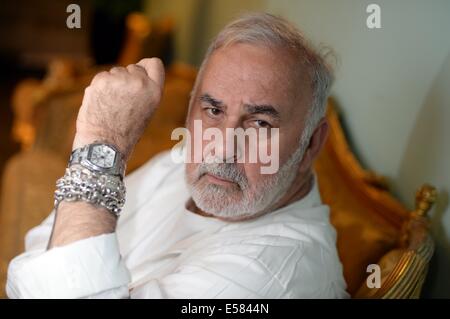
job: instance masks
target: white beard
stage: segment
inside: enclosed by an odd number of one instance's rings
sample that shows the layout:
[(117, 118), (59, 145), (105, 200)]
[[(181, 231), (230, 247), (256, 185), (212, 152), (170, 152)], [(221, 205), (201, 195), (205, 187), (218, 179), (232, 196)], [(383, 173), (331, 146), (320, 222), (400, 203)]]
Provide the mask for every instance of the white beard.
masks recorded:
[[(283, 166), (275, 174), (269, 175), (259, 184), (250, 187), (244, 173), (240, 171), (234, 163), (207, 164), (201, 163), (192, 175), (186, 175), (186, 179), (191, 193), (192, 198), (198, 208), (205, 212), (220, 218), (229, 219), (236, 219), (253, 216), (265, 211), (277, 203), (287, 193), (296, 177), (298, 172), (298, 166), (303, 156), (306, 147), (302, 143)], [(206, 183), (198, 178), (207, 171), (221, 177), (234, 181), (237, 185), (232, 189), (215, 184)]]

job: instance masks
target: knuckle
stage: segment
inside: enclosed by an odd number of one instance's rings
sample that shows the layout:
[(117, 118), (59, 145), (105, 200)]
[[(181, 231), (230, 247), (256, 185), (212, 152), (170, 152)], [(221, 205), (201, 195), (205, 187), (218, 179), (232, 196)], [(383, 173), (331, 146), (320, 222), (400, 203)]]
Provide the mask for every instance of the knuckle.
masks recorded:
[(138, 75), (134, 75), (133, 77), (132, 75), (130, 82), (129, 82), (132, 87), (137, 90), (140, 90), (146, 87), (148, 83), (146, 78), (144, 76)]
[(91, 83), (92, 85), (96, 85), (98, 82), (102, 82), (105, 81), (109, 74), (107, 71), (103, 71), (95, 75)]
[(134, 64), (130, 64), (126, 66), (126, 69), (131, 72), (136, 71), (136, 65)]
[(90, 92), (92, 91), (92, 86), (90, 85), (86, 87), (84, 91), (85, 96), (86, 95), (91, 93)]
[(122, 73), (126, 70), (125, 69), (124, 67), (116, 66), (114, 67), (112, 67), (109, 72), (110, 74), (117, 73)]
[(136, 77), (136, 80), (138, 84), (141, 88), (146, 87), (148, 84), (148, 78), (145, 76), (139, 75), (141, 76)]

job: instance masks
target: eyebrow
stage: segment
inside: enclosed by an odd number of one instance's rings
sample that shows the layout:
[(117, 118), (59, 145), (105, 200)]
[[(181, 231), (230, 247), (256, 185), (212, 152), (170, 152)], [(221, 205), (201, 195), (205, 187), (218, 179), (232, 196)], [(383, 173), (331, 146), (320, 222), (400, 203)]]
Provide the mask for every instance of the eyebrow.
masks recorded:
[(226, 105), (221, 101), (214, 98), (210, 95), (207, 93), (200, 95), (200, 101), (207, 103), (214, 107), (222, 109), (226, 109)]
[(273, 105), (259, 105), (249, 104), (245, 104), (244, 106), (247, 112), (251, 114), (265, 114), (270, 116), (276, 119), (280, 119), (280, 114)]

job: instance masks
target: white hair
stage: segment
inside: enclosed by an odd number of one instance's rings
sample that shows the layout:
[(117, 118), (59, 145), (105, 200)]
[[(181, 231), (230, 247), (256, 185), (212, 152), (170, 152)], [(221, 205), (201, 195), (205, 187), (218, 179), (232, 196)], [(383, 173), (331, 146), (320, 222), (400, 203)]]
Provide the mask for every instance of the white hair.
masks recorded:
[(205, 66), (209, 58), (214, 51), (232, 44), (239, 43), (247, 43), (279, 48), (290, 51), (297, 65), (297, 69), (300, 74), (306, 70), (310, 82), (313, 94), (312, 99), (312, 104), (305, 119), (304, 130), (300, 138), (300, 145), (305, 150), (314, 131), (317, 125), (325, 115), (327, 99), (334, 79), (332, 66), (325, 60), (331, 52), (330, 50), (325, 54), (318, 53), (306, 40), (301, 32), (291, 23), (281, 17), (266, 13), (253, 13), (244, 15), (228, 24), (216, 37), (209, 46), (204, 59), (200, 67), (198, 75), (192, 92), (189, 110), (190, 109), (202, 75)]

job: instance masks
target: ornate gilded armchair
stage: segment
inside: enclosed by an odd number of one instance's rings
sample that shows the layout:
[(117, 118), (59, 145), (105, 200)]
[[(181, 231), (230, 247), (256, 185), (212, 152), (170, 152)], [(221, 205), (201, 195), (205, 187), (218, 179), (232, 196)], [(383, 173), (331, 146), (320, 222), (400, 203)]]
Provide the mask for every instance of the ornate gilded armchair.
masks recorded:
[[(344, 267), (344, 275), (347, 282), (349, 293), (356, 298), (418, 298), (427, 273), (428, 265), (433, 253), (434, 245), (428, 229), (427, 213), (436, 199), (436, 190), (432, 186), (425, 184), (416, 193), (416, 209), (410, 212), (388, 192), (386, 179), (374, 173), (363, 169), (354, 156), (345, 137), (334, 101), (330, 99), (327, 116), (330, 126), (330, 133), (326, 144), (315, 165), (319, 181), (319, 186), (323, 201), (331, 207), (331, 220), (337, 231), (338, 237), (337, 245), (340, 257)], [(366, 281), (370, 274), (366, 268), (372, 264), (378, 265), (381, 272), (381, 288), (369, 288)]]
[(416, 195), (416, 209), (410, 215), (404, 223), (400, 235), (398, 248), (391, 250), (380, 259), (379, 264), (381, 271), (381, 284), (380, 288), (373, 288), (369, 289), (367, 285), (363, 284), (355, 295), (358, 298), (419, 298), (423, 284), (427, 275), (428, 265), (434, 251), (434, 243), (428, 232), (428, 223), (426, 215), (431, 206), (436, 199), (436, 192), (435, 188), (429, 185), (424, 185), (418, 191)]

